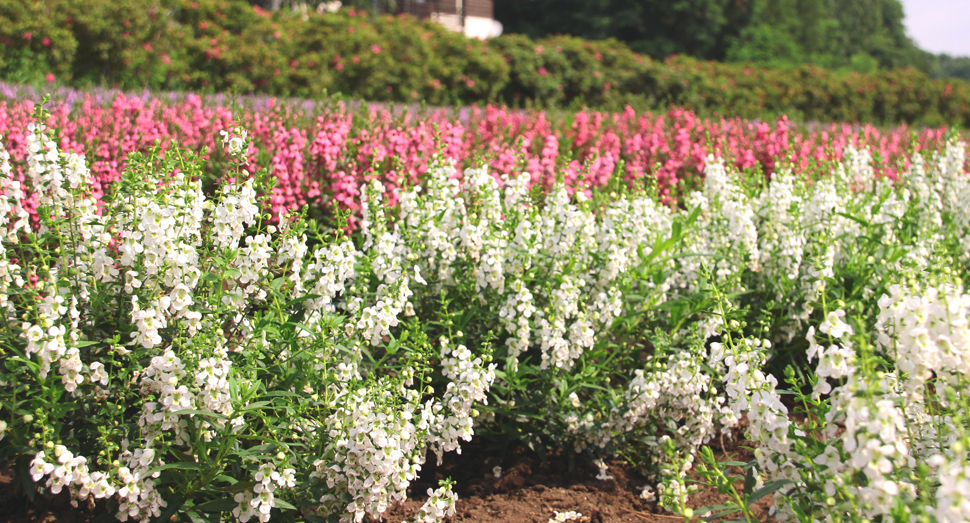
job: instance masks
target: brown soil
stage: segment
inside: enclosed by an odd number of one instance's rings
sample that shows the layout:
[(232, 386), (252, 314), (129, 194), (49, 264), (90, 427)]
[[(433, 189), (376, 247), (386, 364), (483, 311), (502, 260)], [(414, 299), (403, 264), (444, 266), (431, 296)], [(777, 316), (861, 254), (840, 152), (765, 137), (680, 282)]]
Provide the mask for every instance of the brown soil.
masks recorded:
[[(546, 523), (557, 512), (575, 511), (583, 514), (580, 523), (674, 523), (684, 520), (638, 497), (648, 481), (630, 467), (618, 462), (609, 463), (610, 480), (596, 480), (598, 469), (585, 458), (576, 455), (572, 469), (567, 455), (557, 451), (542, 461), (536, 453), (520, 447), (509, 451), (504, 458), (478, 444), (466, 444), (462, 455), (448, 454), (442, 466), (436, 466), (431, 455), (421, 478), (412, 484), (409, 494), (410, 500), (389, 510), (383, 519), (395, 523), (412, 520), (427, 497), (427, 489), (437, 487), (437, 481), (449, 476), (456, 481), (455, 489), (459, 496), (456, 514), (449, 521), (476, 523)], [(9, 470), (0, 474), (0, 523), (91, 523), (102, 515), (91, 506), (71, 507), (65, 492), (49, 501), (38, 495), (33, 503), (27, 501), (18, 487), (19, 480)], [(729, 498), (713, 489), (701, 489), (691, 495), (690, 507), (697, 508), (725, 503)], [(728, 439), (716, 454), (721, 459), (747, 461), (752, 457), (742, 444)], [(760, 521), (767, 521), (769, 496), (756, 503), (755, 512)], [(502, 466), (502, 477), (496, 478), (491, 470), (496, 466)], [(717, 440), (713, 444), (720, 448), (722, 443)]]
[[(643, 486), (650, 483), (634, 469), (620, 462), (608, 462), (611, 480), (597, 480), (598, 469), (585, 458), (576, 455), (574, 468), (570, 470), (568, 457), (559, 451), (542, 461), (536, 454), (521, 447), (509, 452), (505, 460), (475, 445), (466, 445), (461, 456), (446, 456), (444, 464), (437, 467), (430, 460), (422, 477), (412, 485), (407, 502), (388, 511), (385, 520), (396, 523), (412, 519), (427, 498), (427, 489), (437, 487), (437, 480), (450, 477), (456, 481), (455, 489), (459, 497), (453, 522), (487, 523), (545, 523), (558, 512), (574, 511), (582, 514), (581, 523), (675, 523), (684, 519), (640, 498)], [(751, 444), (728, 439), (712, 441), (718, 461), (736, 460), (746, 462), (753, 458), (747, 447)], [(709, 488), (701, 488), (690, 496), (689, 506), (694, 509), (726, 503), (729, 497)], [(760, 521), (768, 521), (769, 496), (755, 504), (754, 511)], [(497, 479), (491, 471), (497, 465), (502, 467), (502, 476)], [(742, 490), (740, 482), (735, 488)]]

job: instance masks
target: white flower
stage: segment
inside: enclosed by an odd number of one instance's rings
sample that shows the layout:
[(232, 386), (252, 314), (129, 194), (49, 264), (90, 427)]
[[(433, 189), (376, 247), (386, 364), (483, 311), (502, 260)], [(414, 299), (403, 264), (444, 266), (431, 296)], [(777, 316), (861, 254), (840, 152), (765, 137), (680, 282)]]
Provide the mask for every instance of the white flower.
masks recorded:
[(222, 142), (231, 156), (239, 157), (244, 151), (244, 146), (247, 144), (248, 134), (245, 129), (233, 128), (228, 131), (224, 130), (220, 131), (220, 135), (222, 136)]
[(840, 319), (846, 315), (844, 310), (839, 309), (831, 312), (827, 315), (825, 320), (819, 327), (820, 331), (828, 334), (834, 338), (840, 339), (847, 334), (853, 334), (853, 328)]

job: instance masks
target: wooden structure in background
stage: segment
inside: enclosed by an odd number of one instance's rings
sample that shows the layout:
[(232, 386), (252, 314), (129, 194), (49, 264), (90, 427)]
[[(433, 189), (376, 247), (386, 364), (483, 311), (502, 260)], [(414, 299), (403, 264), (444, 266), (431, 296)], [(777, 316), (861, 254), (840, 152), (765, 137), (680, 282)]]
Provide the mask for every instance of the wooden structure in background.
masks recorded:
[(398, 0), (398, 12), (407, 13), (419, 18), (430, 18), (440, 23), (451, 30), (464, 33), (468, 36), (479, 38), (487, 38), (501, 35), (501, 24), (494, 19), (494, 9), (493, 0)]

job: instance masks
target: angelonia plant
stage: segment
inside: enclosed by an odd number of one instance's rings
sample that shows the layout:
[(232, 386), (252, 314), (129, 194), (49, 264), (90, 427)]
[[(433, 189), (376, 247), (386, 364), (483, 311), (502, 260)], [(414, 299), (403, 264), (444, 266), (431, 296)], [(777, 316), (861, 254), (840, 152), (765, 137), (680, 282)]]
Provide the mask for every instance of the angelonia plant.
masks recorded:
[[(10, 179), (10, 169), (4, 160), (3, 355), (4, 455), (23, 463), (22, 471), (46, 493), (68, 491), (75, 504), (87, 500), (107, 503), (122, 521), (166, 520), (171, 515), (210, 518), (226, 513), (241, 521), (265, 520), (296, 511), (350, 521), (381, 514), (392, 503), (402, 499), (431, 447), (439, 453), (458, 449), (473, 433), (470, 417), (495, 378), (488, 351), (476, 353), (446, 337), (429, 341), (419, 329), (406, 344), (376, 347), (410, 308), (409, 276), (399, 273), (375, 275), (371, 263), (346, 237), (309, 241), (305, 222), (296, 214), (269, 225), (258, 190), (264, 176), (225, 184), (211, 199), (202, 193), (196, 158), (175, 153), (130, 157), (131, 167), (100, 208), (91, 197), (90, 177), (82, 157), (60, 153), (42, 125), (29, 128), (30, 176), (26, 188)], [(454, 509), (450, 483), (445, 483), (424, 512), (423, 521), (436, 521)], [(246, 146), (244, 133), (227, 134), (224, 145), (236, 159)], [(24, 209), (26, 189), (37, 199), (38, 220), (30, 221)], [(442, 385), (437, 395), (428, 384), (434, 371)], [(411, 328), (405, 325), (396, 331), (403, 340)]]
[[(703, 179), (679, 207), (664, 204), (659, 190), (609, 182), (600, 191), (572, 186), (564, 174), (544, 188), (528, 173), (494, 172), (484, 165), (459, 171), (446, 155), (431, 155), (425, 173), (395, 189), (376, 176), (358, 187), (360, 214), (329, 227), (274, 206), (280, 174), (250, 166), (251, 132), (233, 126), (220, 135), (226, 170), (213, 188), (202, 184), (207, 159), (177, 147), (130, 154), (120, 181), (95, 189), (84, 156), (60, 151), (40, 109), (27, 133), (26, 177), (21, 181), (0, 152), (2, 245), (0, 359), (0, 457), (14, 462), (30, 496), (66, 495), (111, 511), (123, 522), (252, 520), (363, 521), (404, 500), (429, 457), (440, 461), (475, 436), (522, 443), (539, 452), (557, 446), (589, 457), (609, 479), (605, 458), (615, 456), (642, 467), (648, 479), (642, 495), (685, 517), (736, 512), (751, 520), (750, 504), (771, 494), (775, 518), (793, 520), (959, 520), (968, 501), (966, 389), (968, 297), (963, 293), (970, 215), (963, 143), (951, 140), (940, 152), (915, 155), (898, 181), (881, 175), (868, 151), (851, 147), (829, 172), (781, 168), (769, 178), (709, 154), (703, 160)], [(740, 490), (708, 447), (713, 439), (735, 432), (758, 444)], [(455, 512), (454, 483), (446, 479), (432, 490), (415, 520), (437, 522)], [(722, 489), (730, 504), (696, 511), (687, 505), (697, 481)]]

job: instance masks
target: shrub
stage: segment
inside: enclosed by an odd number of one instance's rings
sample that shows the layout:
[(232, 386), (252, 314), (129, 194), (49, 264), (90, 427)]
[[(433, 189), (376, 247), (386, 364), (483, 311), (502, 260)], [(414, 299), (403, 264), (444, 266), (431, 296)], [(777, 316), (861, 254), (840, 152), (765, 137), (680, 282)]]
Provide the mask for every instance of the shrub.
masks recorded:
[(706, 114), (762, 118), (786, 114), (807, 120), (970, 125), (970, 82), (933, 80), (913, 69), (859, 73), (830, 71), (815, 67), (767, 69), (750, 65), (703, 62), (681, 56), (658, 62), (637, 54), (618, 41), (587, 41), (562, 35), (536, 41), (520, 35), (506, 35), (484, 43), (449, 31), (437, 24), (408, 17), (373, 16), (349, 9), (333, 14), (284, 10), (271, 14), (240, 0), (156, 0), (136, 7), (122, 0), (46, 0), (28, 5), (12, 0), (1, 0), (0, 5), (0, 43), (5, 51), (0, 73), (9, 78), (40, 83), (49, 71), (56, 79), (80, 85), (108, 84), (128, 88), (252, 92), (323, 99), (334, 94), (365, 100), (461, 105), (482, 102), (526, 106), (620, 110), (628, 104), (640, 110), (684, 107)]

